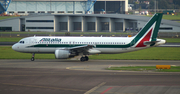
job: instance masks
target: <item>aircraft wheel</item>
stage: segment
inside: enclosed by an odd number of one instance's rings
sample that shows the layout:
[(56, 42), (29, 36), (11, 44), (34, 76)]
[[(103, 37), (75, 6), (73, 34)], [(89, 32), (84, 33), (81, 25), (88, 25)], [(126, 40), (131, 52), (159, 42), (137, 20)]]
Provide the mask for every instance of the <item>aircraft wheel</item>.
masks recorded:
[(85, 56), (86, 61), (90, 60), (89, 59), (88, 56)]
[(80, 61), (84, 62), (82, 61), (86, 61), (86, 58), (85, 57), (81, 57), (80, 60)]
[(31, 61), (34, 61), (34, 57), (33, 58), (32, 56)]

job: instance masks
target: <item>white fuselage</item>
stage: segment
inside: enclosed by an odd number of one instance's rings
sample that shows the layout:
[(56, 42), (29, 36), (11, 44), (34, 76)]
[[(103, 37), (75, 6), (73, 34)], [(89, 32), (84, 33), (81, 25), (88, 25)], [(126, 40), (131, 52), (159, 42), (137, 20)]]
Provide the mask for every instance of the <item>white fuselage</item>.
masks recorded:
[[(34, 36), (36, 37), (29, 37), (21, 39), (18, 43), (14, 44), (12, 47), (15, 51), (27, 53), (53, 53), (58, 49), (74, 47), (84, 45), (94, 45), (93, 49), (98, 50), (100, 54), (111, 54), (127, 52), (137, 50), (143, 49), (149, 47), (150, 47), (150, 45), (144, 46), (146, 47), (142, 47), (128, 46), (128, 45), (133, 39), (135, 37), (50, 37), (44, 36), (38, 37)], [(165, 43), (165, 40), (159, 39), (157, 40), (160, 41), (153, 46), (159, 45)], [(91, 52), (90, 53), (91, 55)], [(93, 55), (93, 52), (92, 53)]]

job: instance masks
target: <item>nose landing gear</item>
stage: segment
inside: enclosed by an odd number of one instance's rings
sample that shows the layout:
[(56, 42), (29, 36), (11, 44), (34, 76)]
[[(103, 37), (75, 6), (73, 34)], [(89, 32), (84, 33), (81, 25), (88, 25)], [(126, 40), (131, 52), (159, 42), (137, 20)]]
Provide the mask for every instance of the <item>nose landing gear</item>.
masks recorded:
[(32, 61), (36, 60), (34, 58), (35, 53), (32, 53), (32, 56), (31, 61)]

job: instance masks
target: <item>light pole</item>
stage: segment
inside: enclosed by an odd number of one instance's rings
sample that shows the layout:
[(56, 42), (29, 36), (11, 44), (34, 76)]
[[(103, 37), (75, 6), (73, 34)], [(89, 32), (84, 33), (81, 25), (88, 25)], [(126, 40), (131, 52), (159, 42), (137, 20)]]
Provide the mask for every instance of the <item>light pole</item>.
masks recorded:
[(156, 14), (156, 0), (154, 2), (154, 10)]
[(106, 0), (105, 2), (105, 14), (106, 12)]

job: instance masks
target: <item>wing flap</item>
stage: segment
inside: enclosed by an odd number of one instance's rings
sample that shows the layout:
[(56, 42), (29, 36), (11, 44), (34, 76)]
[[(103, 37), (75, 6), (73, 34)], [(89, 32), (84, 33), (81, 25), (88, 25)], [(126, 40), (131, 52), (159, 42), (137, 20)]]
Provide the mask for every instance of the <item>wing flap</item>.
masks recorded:
[(60, 49), (65, 50), (76, 51), (74, 52), (82, 53), (95, 54), (99, 53), (101, 52), (92, 48), (96, 46), (94, 45), (83, 45), (81, 46), (72, 47), (64, 48), (60, 48)]

